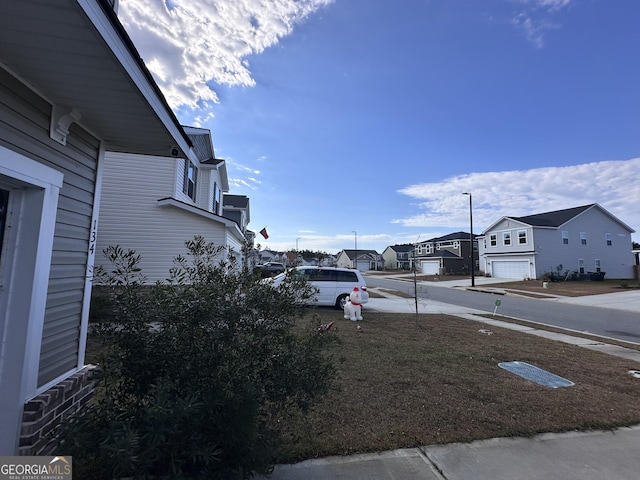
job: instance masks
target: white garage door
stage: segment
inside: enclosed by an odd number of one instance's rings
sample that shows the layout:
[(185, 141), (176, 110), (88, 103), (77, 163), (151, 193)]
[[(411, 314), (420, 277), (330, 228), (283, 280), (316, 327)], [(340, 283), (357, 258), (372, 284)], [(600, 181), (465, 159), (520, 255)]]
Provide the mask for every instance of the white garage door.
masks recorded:
[(529, 267), (529, 261), (492, 261), (492, 276), (498, 278), (508, 278), (521, 280), (530, 276)]
[(438, 261), (423, 261), (422, 264), (422, 274), (429, 275), (433, 275), (438, 274), (440, 262)]

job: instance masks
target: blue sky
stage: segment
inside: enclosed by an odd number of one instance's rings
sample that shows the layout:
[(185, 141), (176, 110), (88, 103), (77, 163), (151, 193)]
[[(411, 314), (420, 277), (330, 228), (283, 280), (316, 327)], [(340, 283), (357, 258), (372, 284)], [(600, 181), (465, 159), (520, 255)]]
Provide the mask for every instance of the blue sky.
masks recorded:
[(270, 238), (256, 237), (262, 247), (280, 250), (295, 248), (334, 252), (354, 246), (357, 231), (358, 248), (382, 250), (387, 246), (469, 229), (469, 201), (461, 192), (473, 193), (474, 233), (479, 233), (503, 215), (519, 216), (598, 202), (632, 228), (640, 231), (640, 33), (640, 2), (633, 0), (289, 0), (258, 2), (253, 0), (120, 0), (119, 16), (182, 123), (211, 129), (217, 156), (227, 160), (232, 193), (251, 197), (251, 228), (257, 232), (266, 225)]

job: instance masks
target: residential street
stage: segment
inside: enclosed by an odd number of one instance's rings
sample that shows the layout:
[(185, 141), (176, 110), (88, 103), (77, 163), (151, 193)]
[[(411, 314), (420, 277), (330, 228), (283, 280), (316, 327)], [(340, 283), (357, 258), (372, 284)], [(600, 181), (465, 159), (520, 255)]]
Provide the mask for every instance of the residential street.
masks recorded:
[[(448, 282), (417, 282), (417, 295), (420, 303), (435, 301), (490, 313), (496, 309), (496, 300), (501, 300), (497, 312), (501, 315), (555, 326), (631, 342), (640, 342), (640, 291), (634, 290), (594, 297), (571, 297), (543, 299), (535, 299), (511, 294), (505, 295), (483, 291), (471, 291), (461, 287), (470, 287), (470, 280)], [(367, 275), (366, 279), (368, 287), (376, 287), (403, 292), (413, 296), (414, 288), (413, 282), (398, 279), (391, 276)], [(504, 282), (504, 279), (478, 277), (475, 282), (479, 290), (489, 290), (492, 283)], [(606, 296), (606, 300), (600, 303), (606, 306), (598, 306), (594, 299)]]

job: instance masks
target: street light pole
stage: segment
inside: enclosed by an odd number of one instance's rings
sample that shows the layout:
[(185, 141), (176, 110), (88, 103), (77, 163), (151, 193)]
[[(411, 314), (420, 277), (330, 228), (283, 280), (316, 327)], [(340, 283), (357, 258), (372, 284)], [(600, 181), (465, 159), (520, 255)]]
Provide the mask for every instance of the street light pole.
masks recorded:
[(475, 264), (473, 238), (473, 226), (472, 203), (472, 194), (469, 192), (464, 192), (463, 195), (469, 195), (469, 204), (470, 226), (470, 246), (471, 268), (471, 286), (475, 288)]
[(356, 231), (352, 231), (353, 234), (354, 232), (354, 240), (355, 246), (354, 261), (353, 268), (356, 269), (357, 269), (357, 258), (358, 254), (357, 243), (357, 233)]

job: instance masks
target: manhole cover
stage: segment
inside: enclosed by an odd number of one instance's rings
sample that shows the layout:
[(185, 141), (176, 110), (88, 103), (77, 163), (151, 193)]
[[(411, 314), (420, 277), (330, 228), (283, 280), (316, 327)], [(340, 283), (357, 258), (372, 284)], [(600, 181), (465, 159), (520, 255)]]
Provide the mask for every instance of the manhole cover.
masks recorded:
[(556, 388), (573, 386), (574, 383), (559, 376), (523, 362), (513, 361), (515, 362), (505, 362), (499, 363), (499, 367), (518, 375), (526, 379), (547, 387)]

